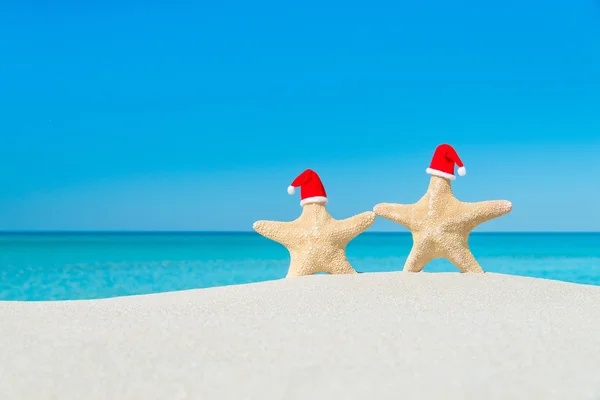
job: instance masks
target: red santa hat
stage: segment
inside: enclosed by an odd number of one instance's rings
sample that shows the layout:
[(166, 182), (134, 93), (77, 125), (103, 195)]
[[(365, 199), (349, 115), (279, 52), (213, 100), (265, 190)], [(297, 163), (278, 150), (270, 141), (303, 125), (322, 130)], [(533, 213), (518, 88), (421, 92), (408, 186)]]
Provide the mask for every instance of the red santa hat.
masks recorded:
[(463, 177), (466, 173), (466, 170), (462, 162), (454, 148), (447, 144), (442, 144), (437, 147), (434, 153), (430, 166), (426, 171), (429, 174), (452, 180), (455, 180), (454, 171), (455, 163), (458, 167), (458, 174)]
[(327, 196), (323, 185), (317, 173), (312, 170), (307, 169), (296, 178), (288, 188), (288, 193), (291, 195), (295, 193), (295, 187), (301, 187), (301, 200), (300, 205), (303, 206), (310, 203), (327, 203)]

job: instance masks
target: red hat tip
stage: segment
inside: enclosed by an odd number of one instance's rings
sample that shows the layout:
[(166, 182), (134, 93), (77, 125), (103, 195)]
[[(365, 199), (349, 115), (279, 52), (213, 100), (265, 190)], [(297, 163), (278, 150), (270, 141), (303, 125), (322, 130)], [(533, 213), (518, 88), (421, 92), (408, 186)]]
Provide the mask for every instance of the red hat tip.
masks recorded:
[(288, 188), (288, 193), (292, 195), (295, 191), (295, 187), (300, 187), (301, 199), (300, 205), (303, 205), (311, 203), (327, 203), (327, 196), (323, 185), (317, 173), (310, 169), (307, 169), (297, 177)]
[(434, 153), (430, 166), (426, 171), (429, 174), (452, 180), (455, 180), (454, 171), (455, 165), (458, 166), (458, 174), (463, 177), (466, 173), (466, 170), (462, 162), (455, 149), (449, 144), (442, 144), (437, 147)]

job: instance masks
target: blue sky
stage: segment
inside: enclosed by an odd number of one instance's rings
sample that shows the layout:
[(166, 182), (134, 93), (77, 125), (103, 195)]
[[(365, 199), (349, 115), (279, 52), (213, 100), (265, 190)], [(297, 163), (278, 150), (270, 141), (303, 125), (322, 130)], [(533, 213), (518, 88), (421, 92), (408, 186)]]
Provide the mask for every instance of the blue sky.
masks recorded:
[[(596, 1), (545, 0), (488, 2), (478, 0), (417, 2), (413, 1), (330, 2), (232, 1), (191, 5), (162, 1), (137, 3), (126, 0), (92, 3), (8, 1), (0, 14), (0, 130), (0, 230), (42, 229), (47, 230), (249, 230), (256, 219), (292, 220), (301, 212), (298, 195), (289, 196), (285, 189), (305, 167), (318, 171), (328, 192), (330, 213), (338, 219), (371, 209), (378, 202), (414, 202), (425, 192), (429, 177), (425, 173), (436, 145), (448, 142), (456, 148), (469, 173), (453, 182), (456, 196), (465, 201), (507, 199), (514, 202), (513, 213), (481, 226), (480, 231), (600, 231), (600, 4)], [(378, 220), (371, 230), (403, 230), (389, 221)]]

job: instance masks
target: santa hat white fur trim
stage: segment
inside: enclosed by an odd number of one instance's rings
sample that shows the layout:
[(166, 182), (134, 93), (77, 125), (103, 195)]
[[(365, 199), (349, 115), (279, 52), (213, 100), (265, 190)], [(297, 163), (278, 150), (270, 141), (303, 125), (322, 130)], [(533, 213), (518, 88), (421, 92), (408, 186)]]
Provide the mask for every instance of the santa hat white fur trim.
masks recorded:
[(313, 197), (306, 198), (302, 200), (301, 199), (300, 205), (303, 206), (307, 204), (314, 203), (321, 203), (326, 204), (328, 200), (327, 197), (319, 196), (315, 196)]
[(293, 195), (295, 192), (295, 187), (290, 185), (287, 190), (288, 194)]
[(453, 174), (449, 174), (445, 172), (429, 168), (427, 168), (426, 171), (427, 174), (433, 175), (451, 180), (455, 180), (456, 179), (454, 175)]

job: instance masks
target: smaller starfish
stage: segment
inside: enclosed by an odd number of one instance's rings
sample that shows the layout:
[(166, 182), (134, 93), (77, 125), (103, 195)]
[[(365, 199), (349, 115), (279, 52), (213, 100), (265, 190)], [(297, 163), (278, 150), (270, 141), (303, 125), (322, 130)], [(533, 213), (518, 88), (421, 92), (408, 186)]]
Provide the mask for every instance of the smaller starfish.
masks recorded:
[(299, 218), (290, 222), (268, 221), (256, 221), (253, 226), (254, 230), (263, 236), (284, 245), (290, 253), (291, 261), (288, 272), (286, 277), (309, 275), (319, 272), (326, 272), (332, 274), (352, 274), (357, 273), (347, 259), (345, 249), (349, 242), (372, 225), (376, 217), (374, 212), (365, 212), (343, 220), (336, 220), (330, 215), (325, 206), (327, 198), (319, 178), (313, 170), (307, 170), (296, 179), (287, 191), (291, 194), (295, 191), (291, 189), (296, 186), (302, 186), (303, 195), (301, 203), (303, 210)]
[(466, 172), (454, 149), (447, 145), (438, 146), (431, 167), (426, 170), (432, 175), (427, 193), (415, 204), (398, 204), (382, 203), (375, 206), (374, 210), (377, 215), (405, 226), (412, 232), (413, 246), (404, 266), (404, 271), (413, 272), (420, 272), (427, 263), (436, 258), (446, 258), (463, 272), (484, 272), (469, 249), (468, 240), (471, 231), (480, 224), (508, 213), (512, 210), (512, 203), (504, 200), (487, 201), (474, 203), (460, 202), (452, 193), (451, 182), (454, 178), (452, 172), (455, 162), (460, 165), (459, 174), (463, 176)]

